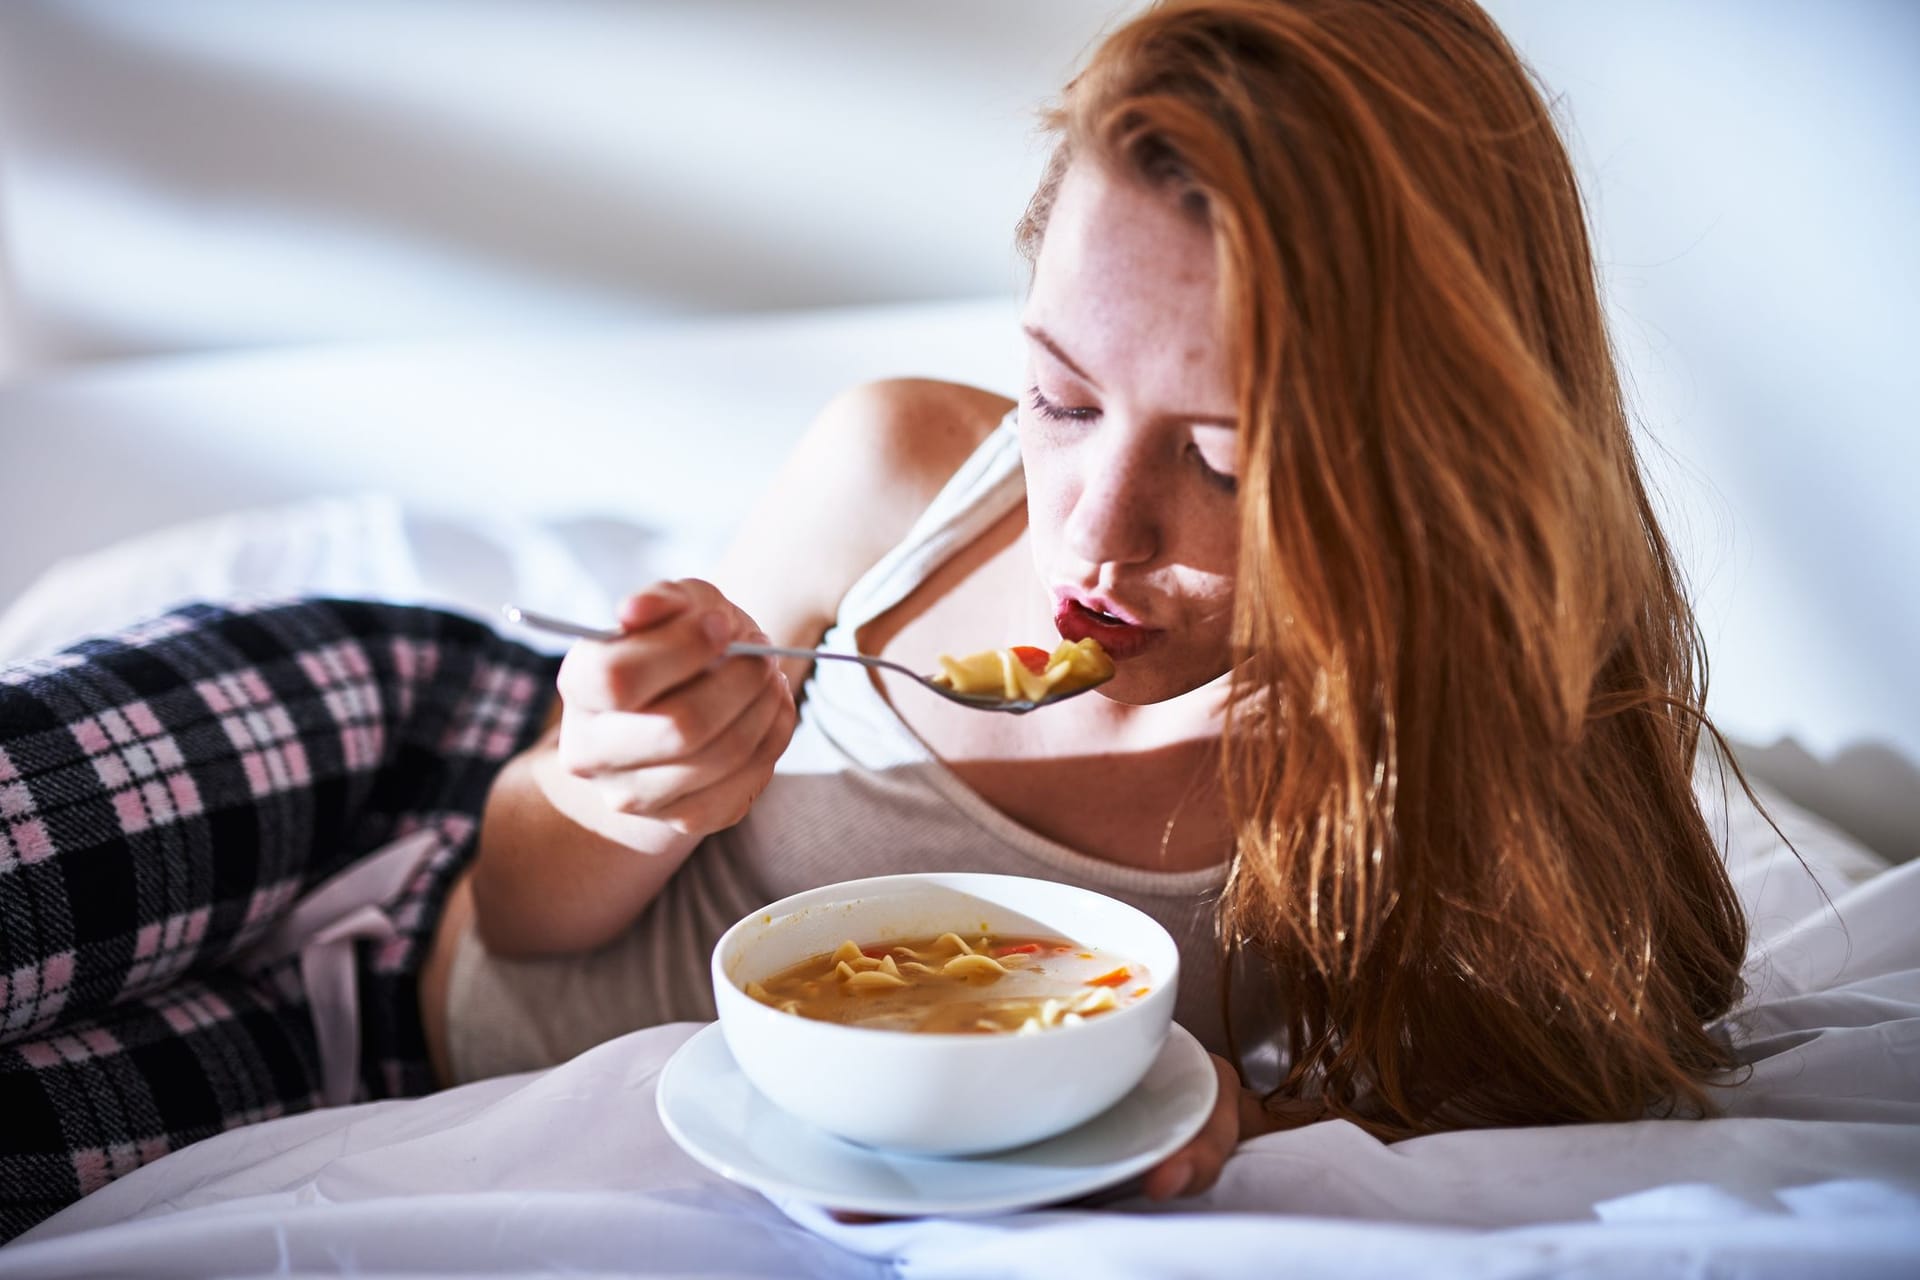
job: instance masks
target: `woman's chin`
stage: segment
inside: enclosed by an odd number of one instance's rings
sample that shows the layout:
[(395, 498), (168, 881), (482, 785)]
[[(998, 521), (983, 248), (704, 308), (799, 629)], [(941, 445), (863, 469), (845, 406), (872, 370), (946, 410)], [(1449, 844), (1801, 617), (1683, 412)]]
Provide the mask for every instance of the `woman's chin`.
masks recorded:
[(1112, 678), (1096, 687), (1094, 692), (1116, 703), (1133, 706), (1152, 705), (1169, 701), (1211, 685), (1223, 675), (1223, 671), (1180, 672), (1136, 660), (1136, 663), (1121, 663)]

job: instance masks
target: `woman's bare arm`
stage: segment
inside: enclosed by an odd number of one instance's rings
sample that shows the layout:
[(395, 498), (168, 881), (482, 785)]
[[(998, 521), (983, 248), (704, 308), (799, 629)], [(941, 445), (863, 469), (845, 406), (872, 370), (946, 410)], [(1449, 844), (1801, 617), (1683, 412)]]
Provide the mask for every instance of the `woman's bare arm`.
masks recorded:
[[(1012, 403), (991, 393), (944, 383), (898, 381), (864, 385), (838, 397), (821, 412), (744, 525), (714, 576), (727, 598), (776, 643), (812, 646), (823, 635), (851, 584), (899, 540), (942, 485)], [(737, 822), (771, 773), (770, 743), (743, 764), (742, 786), (715, 787), (714, 805), (674, 823), (609, 807), (606, 782), (577, 775), (562, 755), (558, 704), (545, 734), (500, 773), (487, 802), (472, 882), (476, 927), (490, 951), (517, 956), (582, 951), (609, 942), (640, 913), (706, 835)], [(782, 660), (779, 674), (797, 691), (807, 675), (805, 661)]]
[(510, 762), (494, 782), (485, 810), (472, 881), (476, 928), (490, 951), (513, 957), (591, 949), (611, 939), (647, 904), (700, 838), (651, 820), (610, 811), (588, 781), (568, 774), (558, 761), (559, 704), (548, 727), (536, 744)]
[[(1013, 403), (1004, 396), (958, 384), (902, 379), (861, 385), (837, 397), (821, 413), (736, 536), (716, 572), (716, 582), (780, 644), (813, 647), (823, 637), (851, 586), (905, 535), (943, 485), (990, 432)], [(793, 686), (800, 689), (808, 672), (805, 660), (784, 660)]]

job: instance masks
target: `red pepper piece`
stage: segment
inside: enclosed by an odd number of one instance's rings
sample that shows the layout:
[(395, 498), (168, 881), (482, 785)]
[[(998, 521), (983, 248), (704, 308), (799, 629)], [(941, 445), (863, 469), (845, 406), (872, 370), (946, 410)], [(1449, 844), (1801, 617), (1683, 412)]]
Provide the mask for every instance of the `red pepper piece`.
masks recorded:
[(1050, 654), (1036, 646), (1012, 646), (1011, 651), (1032, 674), (1044, 674), (1050, 660)]

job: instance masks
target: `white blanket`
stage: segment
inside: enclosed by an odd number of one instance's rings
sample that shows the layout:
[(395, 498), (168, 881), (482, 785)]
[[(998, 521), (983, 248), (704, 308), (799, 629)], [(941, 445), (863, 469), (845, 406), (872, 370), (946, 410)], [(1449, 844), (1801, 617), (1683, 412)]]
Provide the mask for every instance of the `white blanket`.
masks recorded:
[(1370, 1275), (1905, 1276), (1920, 1274), (1920, 930), (1920, 862), (1879, 871), (1869, 857), (1786, 805), (1787, 827), (1815, 874), (1811, 878), (1738, 801), (1727, 834), (1736, 880), (1756, 924), (1751, 997), (1737, 1021), (1753, 1073), (1722, 1093), (1723, 1119), (1455, 1133), (1384, 1146), (1346, 1123), (1326, 1123), (1245, 1143), (1211, 1193), (1167, 1208), (1136, 1201), (988, 1218), (842, 1225), (810, 1205), (774, 1204), (707, 1171), (676, 1149), (656, 1118), (653, 1089), (663, 1063), (696, 1028), (686, 1023), (636, 1032), (547, 1072), (482, 1082), (421, 1100), (370, 1104), (291, 1117), (216, 1136), (118, 1180), (0, 1251), (0, 1276), (321, 1274), (954, 1277)]

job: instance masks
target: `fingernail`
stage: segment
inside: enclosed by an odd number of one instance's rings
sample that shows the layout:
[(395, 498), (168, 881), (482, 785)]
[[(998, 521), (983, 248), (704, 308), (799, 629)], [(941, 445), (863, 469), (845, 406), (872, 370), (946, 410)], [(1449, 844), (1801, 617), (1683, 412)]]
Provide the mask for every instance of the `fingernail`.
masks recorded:
[(1176, 1198), (1185, 1192), (1192, 1183), (1194, 1178), (1194, 1171), (1191, 1165), (1181, 1167), (1177, 1173), (1168, 1184), (1163, 1198), (1168, 1199)]
[(702, 630), (717, 649), (725, 646), (731, 636), (731, 626), (729, 621), (719, 610), (706, 614), (701, 621)]

